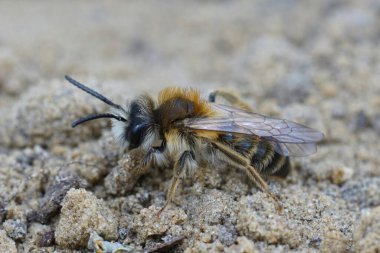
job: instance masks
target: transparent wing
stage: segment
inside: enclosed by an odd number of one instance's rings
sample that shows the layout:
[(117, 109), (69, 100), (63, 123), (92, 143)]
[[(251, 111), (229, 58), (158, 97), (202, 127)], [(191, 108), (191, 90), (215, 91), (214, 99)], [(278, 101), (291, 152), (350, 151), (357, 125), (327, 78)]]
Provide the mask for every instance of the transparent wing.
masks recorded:
[(316, 152), (317, 151), (317, 147), (315, 143), (286, 143), (272, 142), (276, 152), (282, 155), (287, 156), (305, 156), (310, 155)]
[(323, 139), (323, 134), (316, 130), (291, 121), (266, 116), (241, 110), (230, 106), (215, 104), (211, 105), (216, 112), (218, 116), (203, 118), (188, 118), (183, 120), (182, 123), (186, 128), (197, 130), (204, 130), (225, 132), (258, 136), (270, 142), (274, 145), (276, 151), (281, 154), (287, 156), (303, 156), (313, 154), (316, 150), (316, 142), (317, 142)]

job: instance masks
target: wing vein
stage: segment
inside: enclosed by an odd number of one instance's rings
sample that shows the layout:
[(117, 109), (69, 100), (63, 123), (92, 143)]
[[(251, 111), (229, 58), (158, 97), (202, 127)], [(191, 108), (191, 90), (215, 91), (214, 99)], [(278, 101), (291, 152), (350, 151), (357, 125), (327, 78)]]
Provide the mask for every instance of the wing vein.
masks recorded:
[(288, 120), (271, 117), (249, 112), (225, 105), (211, 104), (218, 116), (201, 118), (189, 118), (185, 119), (180, 123), (182, 125), (190, 130), (200, 130), (224, 132), (254, 136), (270, 142), (274, 145), (276, 152), (288, 156), (299, 156), (310, 155), (316, 151), (316, 143), (323, 139), (323, 133), (308, 127)]

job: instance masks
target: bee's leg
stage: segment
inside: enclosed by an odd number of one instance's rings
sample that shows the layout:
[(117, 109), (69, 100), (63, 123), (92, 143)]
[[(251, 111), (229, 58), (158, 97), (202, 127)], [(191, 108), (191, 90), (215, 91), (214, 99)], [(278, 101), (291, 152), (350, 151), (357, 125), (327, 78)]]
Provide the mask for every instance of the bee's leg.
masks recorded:
[(184, 178), (188, 171), (195, 170), (198, 166), (198, 165), (195, 159), (195, 155), (193, 151), (184, 151), (178, 160), (178, 161), (175, 162), (174, 167), (174, 174), (167, 194), (167, 198), (166, 202), (163, 207), (159, 210), (158, 215), (160, 215), (164, 209), (168, 206), (169, 203), (171, 203), (175, 196), (176, 190), (180, 181), (180, 180)]
[(268, 189), (268, 186), (261, 176), (254, 167), (250, 165), (246, 165), (245, 168), (246, 171), (251, 180), (264, 192), (275, 201), (278, 210), (281, 211), (282, 211), (283, 208), (281, 204), (279, 199)]
[(150, 166), (166, 167), (169, 165), (169, 161), (164, 153), (166, 146), (166, 142), (162, 142), (164, 143), (159, 147), (154, 147), (150, 148), (148, 152), (145, 155), (141, 162), (141, 167), (143, 168), (152, 167)]
[(243, 101), (242, 100), (238, 95), (233, 93), (234, 92), (230, 92), (223, 90), (215, 90), (209, 94), (208, 101), (211, 102), (216, 102), (218, 96), (219, 97), (223, 98), (226, 101), (232, 106), (243, 109), (248, 111), (252, 111), (252, 109), (248, 104)]
[(239, 153), (230, 148), (223, 144), (216, 142), (212, 142), (213, 146), (227, 156), (230, 161), (238, 167), (244, 169), (251, 180), (255, 183), (258, 188), (264, 192), (275, 201), (278, 210), (282, 210), (282, 206), (279, 200), (274, 194), (269, 191), (267, 183), (264, 180), (254, 167), (250, 164), (250, 160), (243, 156)]

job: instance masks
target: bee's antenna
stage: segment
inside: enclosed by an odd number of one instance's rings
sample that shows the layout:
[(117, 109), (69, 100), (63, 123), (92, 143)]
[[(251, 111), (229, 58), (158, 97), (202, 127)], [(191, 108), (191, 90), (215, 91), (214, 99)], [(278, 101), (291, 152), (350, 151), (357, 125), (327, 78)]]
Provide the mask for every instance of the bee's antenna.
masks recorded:
[(123, 117), (108, 113), (104, 113), (100, 114), (91, 114), (81, 118), (73, 122), (72, 125), (73, 128), (80, 124), (84, 123), (85, 122), (101, 118), (112, 118), (117, 120), (120, 121), (126, 122), (126, 119), (124, 118)]
[(97, 98), (107, 104), (117, 109), (119, 109), (125, 111), (120, 105), (114, 103), (110, 100), (104, 96), (94, 90), (91, 89), (83, 84), (80, 83), (69, 76), (67, 75), (65, 75), (65, 79), (75, 86), (86, 92), (91, 95)]

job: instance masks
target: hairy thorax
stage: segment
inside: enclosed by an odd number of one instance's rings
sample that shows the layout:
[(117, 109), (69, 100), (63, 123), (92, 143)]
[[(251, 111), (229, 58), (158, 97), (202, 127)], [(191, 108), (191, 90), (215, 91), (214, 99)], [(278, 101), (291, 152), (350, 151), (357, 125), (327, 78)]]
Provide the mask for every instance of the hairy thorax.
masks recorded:
[(198, 136), (194, 131), (189, 131), (179, 126), (177, 123), (186, 118), (199, 117), (207, 117), (213, 114), (213, 112), (209, 105), (201, 99), (198, 92), (192, 89), (187, 90), (175, 88), (164, 89), (160, 94), (158, 106), (153, 113), (155, 122), (160, 127), (159, 131), (161, 135), (165, 140), (167, 144), (167, 151), (170, 155), (175, 157), (188, 150), (198, 153), (201, 146)]

